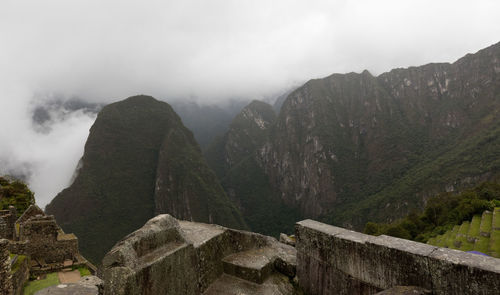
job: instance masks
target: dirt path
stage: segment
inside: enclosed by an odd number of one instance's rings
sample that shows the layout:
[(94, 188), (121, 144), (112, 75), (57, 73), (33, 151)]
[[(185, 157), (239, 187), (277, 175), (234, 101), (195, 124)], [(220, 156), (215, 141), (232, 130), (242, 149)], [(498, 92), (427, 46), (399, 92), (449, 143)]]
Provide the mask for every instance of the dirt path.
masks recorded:
[(58, 274), (59, 280), (61, 284), (74, 283), (78, 282), (80, 279), (81, 278), (80, 273), (78, 270), (72, 270), (74, 271), (62, 272), (58, 272)]

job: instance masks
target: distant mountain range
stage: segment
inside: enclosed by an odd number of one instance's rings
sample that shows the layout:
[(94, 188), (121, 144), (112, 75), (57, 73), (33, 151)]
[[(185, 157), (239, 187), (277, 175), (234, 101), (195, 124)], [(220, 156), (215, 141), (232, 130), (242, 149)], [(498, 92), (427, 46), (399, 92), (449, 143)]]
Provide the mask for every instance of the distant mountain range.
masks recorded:
[(133, 97), (103, 108), (90, 132), (78, 176), (72, 185), (57, 196), (47, 207), (47, 212), (55, 215), (63, 229), (78, 234), (83, 254), (97, 261), (119, 238), (140, 226), (154, 214), (165, 212), (173, 214), (177, 218), (216, 223), (275, 235), (282, 231), (292, 231), (294, 221), (305, 218), (312, 218), (346, 227), (362, 229), (367, 221), (388, 222), (423, 208), (428, 197), (436, 192), (457, 190), (500, 175), (500, 43), (450, 63), (440, 63), (394, 70), (374, 77), (367, 71), (360, 73), (337, 74), (305, 83), (272, 106), (264, 102), (252, 101), (231, 120), (225, 115), (216, 108), (206, 113), (189, 105), (178, 108), (188, 126), (198, 126), (199, 141), (206, 146), (203, 159), (200, 147), (169, 105), (146, 96)]
[[(288, 207), (299, 211), (300, 218), (313, 218), (339, 225), (361, 229), (367, 221), (390, 221), (422, 208), (428, 196), (441, 191), (458, 190), (499, 174), (500, 159), (500, 42), (474, 54), (469, 54), (454, 63), (438, 63), (404, 69), (396, 69), (375, 77), (367, 71), (361, 73), (337, 74), (321, 79), (311, 80), (288, 95), (277, 118), (268, 120), (265, 138), (233, 124), (220, 145), (225, 147), (225, 152), (206, 152), (209, 164), (217, 171), (248, 163), (248, 158), (235, 163), (233, 154), (245, 149), (251, 155), (255, 174), (252, 178), (254, 188), (266, 188), (269, 196), (277, 196)], [(230, 195), (245, 182), (246, 173), (236, 178), (233, 172), (225, 173), (222, 183)], [(252, 142), (248, 137), (256, 138)]]

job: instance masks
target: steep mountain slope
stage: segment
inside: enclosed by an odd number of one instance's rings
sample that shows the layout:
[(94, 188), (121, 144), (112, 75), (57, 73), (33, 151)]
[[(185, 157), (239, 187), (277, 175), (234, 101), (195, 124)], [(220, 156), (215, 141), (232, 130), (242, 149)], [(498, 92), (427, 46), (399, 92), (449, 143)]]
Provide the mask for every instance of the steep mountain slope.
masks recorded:
[(276, 236), (283, 231), (292, 231), (294, 223), (298, 217), (298, 210), (285, 205), (279, 195), (272, 187), (264, 171), (257, 161), (257, 151), (268, 139), (270, 128), (275, 122), (276, 116), (271, 105), (263, 102), (254, 100), (239, 113), (233, 120), (227, 133), (222, 137), (215, 140), (205, 153), (207, 161), (220, 178), (224, 188), (233, 201), (237, 204), (247, 223), (253, 231)]
[(243, 227), (244, 223), (238, 211), (230, 202), (212, 171), (208, 168), (195, 141), (191, 132), (183, 126), (180, 119), (168, 104), (147, 96), (137, 96), (105, 106), (99, 114), (91, 129), (79, 167), (77, 176), (72, 185), (58, 194), (46, 208), (47, 214), (54, 214), (62, 228), (66, 231), (75, 233), (80, 238), (80, 246), (83, 254), (96, 262), (120, 239), (141, 226), (157, 213), (170, 213), (175, 216), (190, 220), (221, 223), (231, 227)]
[(199, 104), (193, 101), (177, 100), (172, 100), (170, 103), (172, 107), (181, 118), (185, 126), (192, 131), (195, 138), (204, 151), (208, 146), (217, 136), (221, 136), (227, 131), (230, 124), (233, 119), (248, 102), (249, 101), (232, 100), (216, 105), (205, 105)]
[[(481, 177), (498, 170), (497, 164), (488, 161), (498, 159), (498, 149), (491, 149), (491, 144), (496, 144), (496, 129), (499, 123), (500, 97), (500, 43), (475, 53), (468, 55), (454, 63), (430, 64), (424, 66), (393, 70), (376, 77), (366, 71), (360, 74), (335, 74), (323, 79), (312, 80), (289, 95), (282, 108), (276, 124), (268, 141), (260, 151), (260, 163), (270, 178), (270, 183), (280, 191), (283, 200), (292, 207), (299, 207), (303, 217), (321, 218), (326, 221), (361, 228), (368, 219), (390, 219), (407, 213), (410, 209), (419, 207), (425, 202), (426, 192), (442, 189), (450, 185)], [(467, 162), (460, 165), (467, 150), (471, 152)], [(455, 164), (449, 163), (445, 172), (440, 170), (447, 159)], [(452, 166), (460, 167), (462, 173), (456, 173)], [(408, 181), (418, 176), (422, 181)], [(428, 184), (424, 179), (433, 179), (432, 184)], [(366, 207), (362, 202), (370, 202)], [(362, 210), (357, 209), (361, 202)], [(475, 151), (474, 145), (481, 149)]]

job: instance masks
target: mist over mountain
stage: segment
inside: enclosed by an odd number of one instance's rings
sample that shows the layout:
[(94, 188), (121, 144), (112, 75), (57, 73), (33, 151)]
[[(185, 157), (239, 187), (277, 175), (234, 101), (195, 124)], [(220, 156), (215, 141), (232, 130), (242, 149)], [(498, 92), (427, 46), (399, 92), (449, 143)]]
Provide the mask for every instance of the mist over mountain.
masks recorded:
[(214, 174), (208, 167), (192, 134), (182, 123), (178, 116), (168, 104), (147, 96), (135, 96), (122, 101), (107, 105), (100, 112), (90, 131), (77, 176), (72, 184), (57, 195), (46, 208), (46, 213), (55, 215), (60, 226), (67, 232), (73, 232), (80, 238), (81, 252), (94, 261), (99, 262), (105, 253), (120, 239), (140, 226), (157, 214), (168, 213), (181, 219), (222, 224), (237, 228), (246, 228), (240, 214), (227, 197)]
[[(72, 173), (83, 153), (83, 146), (96, 113), (76, 111), (70, 107), (52, 109), (54, 95), (65, 101), (76, 97), (86, 104), (104, 105), (136, 94), (145, 93), (169, 102), (174, 97), (186, 102), (194, 96), (198, 105), (219, 106), (232, 98), (244, 102), (278, 96), (301, 82), (335, 73), (368, 70), (375, 75), (397, 67), (423, 64), (434, 61), (452, 62), (465, 54), (495, 43), (500, 33), (500, 25), (496, 12), (500, 10), (498, 1), (482, 0), (471, 3), (467, 1), (419, 1), (414, 3), (391, 0), (382, 4), (371, 1), (316, 1), (312, 4), (301, 1), (255, 1), (240, 3), (225, 1), (207, 2), (196, 0), (166, 2), (154, 1), (146, 5), (139, 1), (54, 1), (3, 1), (0, 5), (0, 101), (0, 167), (0, 173), (19, 175), (26, 179), (42, 206), (70, 182)], [(199, 142), (205, 145), (204, 133), (220, 134), (221, 128), (205, 121), (206, 129), (197, 129), (186, 120)], [(49, 111), (51, 119), (41, 129), (32, 123), (34, 106), (41, 106), (45, 111), (37, 111), (36, 119), (47, 120)], [(228, 125), (237, 111), (230, 116), (220, 115)]]

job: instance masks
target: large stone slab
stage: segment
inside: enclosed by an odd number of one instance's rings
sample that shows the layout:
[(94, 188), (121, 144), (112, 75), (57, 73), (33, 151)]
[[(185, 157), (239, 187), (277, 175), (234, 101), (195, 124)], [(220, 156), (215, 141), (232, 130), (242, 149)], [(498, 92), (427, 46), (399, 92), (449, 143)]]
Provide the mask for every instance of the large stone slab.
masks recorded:
[(427, 290), (431, 290), (434, 294), (497, 294), (500, 289), (500, 259), (481, 256), (454, 250), (440, 248), (407, 240), (386, 236), (375, 237), (324, 224), (309, 219), (296, 224), (297, 250), (297, 272), (300, 284), (307, 294), (371, 294), (397, 286), (417, 286)]
[[(140, 229), (129, 235), (115, 245), (103, 260), (103, 264), (105, 284), (105, 294), (202, 294), (224, 274), (224, 259), (230, 257), (240, 257), (238, 253), (268, 249), (265, 253), (267, 261), (258, 281), (266, 284), (268, 289), (273, 289), (281, 290), (282, 286), (286, 286), (285, 290), (291, 286), (290, 279), (295, 273), (296, 260), (295, 249), (290, 246), (280, 243), (276, 239), (255, 233), (230, 229), (215, 225), (183, 221), (178, 221), (169, 215), (159, 215), (149, 221)], [(275, 278), (274, 274), (280, 274), (279, 278), (286, 278), (287, 285), (280, 281), (266, 280), (268, 276)], [(252, 261), (246, 260), (244, 264), (236, 266), (243, 269)], [(275, 293), (279, 294), (291, 294), (289, 293)]]

